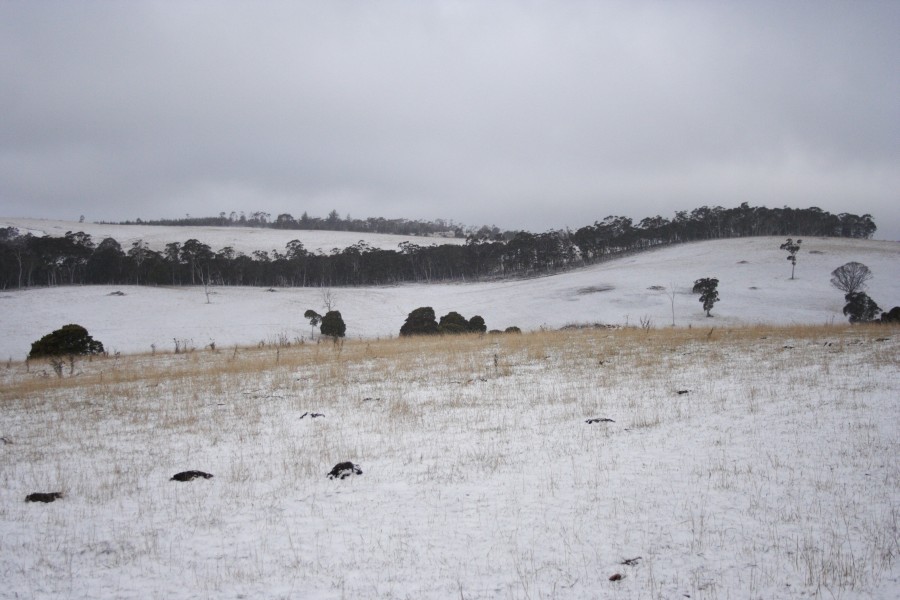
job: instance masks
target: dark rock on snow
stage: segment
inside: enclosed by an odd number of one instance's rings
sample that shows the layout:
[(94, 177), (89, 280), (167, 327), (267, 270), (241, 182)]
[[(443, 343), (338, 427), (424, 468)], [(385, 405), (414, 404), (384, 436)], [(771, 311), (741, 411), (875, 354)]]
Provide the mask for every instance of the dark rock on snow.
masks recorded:
[(213, 475), (205, 472), (194, 470), (180, 472), (174, 475), (170, 480), (185, 482), (190, 481), (196, 478), (203, 478), (208, 479), (213, 477)]
[(604, 422), (615, 422), (615, 421), (609, 418), (592, 418), (585, 421), (588, 425), (589, 424)]
[(26, 498), (26, 502), (38, 502), (49, 503), (62, 498), (63, 494), (60, 492), (52, 492), (48, 493), (35, 493), (29, 494)]
[(335, 465), (328, 475), (329, 479), (344, 479), (352, 475), (361, 475), (362, 471), (358, 466), (353, 464), (352, 462), (346, 461), (347, 462), (342, 462)]

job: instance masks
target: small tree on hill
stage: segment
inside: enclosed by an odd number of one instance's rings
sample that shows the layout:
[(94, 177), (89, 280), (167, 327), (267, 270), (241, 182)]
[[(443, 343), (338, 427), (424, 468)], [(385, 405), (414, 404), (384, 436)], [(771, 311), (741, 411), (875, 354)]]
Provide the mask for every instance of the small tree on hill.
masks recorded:
[(873, 276), (870, 270), (866, 265), (856, 262), (849, 262), (831, 272), (831, 284), (836, 288), (842, 291), (846, 294), (851, 294), (865, 289), (867, 281)]
[(439, 333), (439, 328), (433, 308), (429, 307), (420, 307), (409, 313), (404, 324), (400, 330), (400, 336), (423, 335), (431, 335)]
[(710, 312), (714, 305), (719, 299), (717, 288), (718, 284), (718, 279), (714, 278), (703, 278), (695, 281), (693, 289), (701, 294), (699, 300), (702, 304), (707, 317), (711, 317)]
[(28, 358), (53, 357), (66, 356), (73, 357), (79, 355), (91, 355), (100, 354), (105, 351), (102, 343), (93, 339), (84, 327), (76, 324), (69, 324), (50, 333), (33, 343)]
[(48, 334), (32, 344), (28, 359), (47, 357), (57, 376), (62, 377), (63, 365), (63, 357), (68, 357), (71, 375), (74, 371), (75, 357), (81, 355), (92, 355), (104, 353), (104, 348), (102, 343), (93, 339), (84, 327), (76, 324), (68, 324), (59, 329)]
[(310, 323), (311, 327), (311, 337), (313, 334), (314, 329), (322, 320), (322, 316), (313, 310), (309, 309), (304, 312), (304, 318), (308, 319)]
[(791, 279), (794, 280), (794, 271), (797, 259), (796, 256), (800, 248), (802, 240), (798, 239), (795, 243), (791, 238), (787, 238), (786, 242), (781, 245), (780, 249), (788, 251), (789, 255), (787, 259), (792, 265)]
[(332, 337), (336, 342), (337, 339), (345, 336), (346, 326), (339, 311), (333, 310), (328, 312), (322, 317), (321, 322), (320, 331), (321, 335)]
[(878, 306), (868, 295), (863, 292), (853, 292), (845, 296), (847, 303), (843, 310), (844, 315), (849, 317), (850, 323), (857, 323), (870, 322), (876, 319), (881, 310)]

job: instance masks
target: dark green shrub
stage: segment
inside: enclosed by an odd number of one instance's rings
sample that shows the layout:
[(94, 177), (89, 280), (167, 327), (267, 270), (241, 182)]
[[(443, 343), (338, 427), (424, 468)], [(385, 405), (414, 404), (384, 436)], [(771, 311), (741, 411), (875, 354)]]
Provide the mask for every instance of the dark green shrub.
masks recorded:
[(881, 323), (900, 323), (900, 306), (895, 306), (889, 311), (883, 312), (881, 316)]
[(474, 332), (481, 333), (485, 333), (487, 329), (484, 318), (478, 315), (477, 315), (472, 317), (469, 321), (469, 331)]
[(51, 357), (100, 354), (105, 351), (102, 343), (93, 339), (84, 327), (76, 324), (69, 324), (44, 336), (39, 340), (33, 343), (28, 358)]
[(433, 335), (439, 333), (439, 328), (433, 308), (429, 307), (421, 307), (414, 310), (408, 315), (406, 320), (400, 331), (400, 336), (423, 335)]
[(346, 326), (339, 311), (329, 311), (321, 318), (320, 334), (334, 338), (345, 337)]
[(853, 292), (845, 296), (847, 303), (843, 310), (843, 315), (848, 316), (851, 323), (870, 322), (876, 319), (881, 310), (875, 302), (864, 292)]
[(516, 326), (510, 326), (510, 327), (505, 328), (504, 333), (510, 334), (511, 333), (516, 334), (520, 334), (522, 333), (520, 328)]
[(451, 311), (450, 313), (441, 317), (438, 327), (440, 333), (449, 334), (461, 334), (469, 331), (469, 323), (463, 316), (456, 312)]

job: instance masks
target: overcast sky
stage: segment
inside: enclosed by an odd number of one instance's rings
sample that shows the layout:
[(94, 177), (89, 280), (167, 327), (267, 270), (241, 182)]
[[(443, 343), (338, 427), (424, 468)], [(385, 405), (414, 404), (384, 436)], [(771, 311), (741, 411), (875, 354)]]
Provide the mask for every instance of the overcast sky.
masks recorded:
[(641, 218), (709, 205), (817, 206), (830, 212), (872, 213), (882, 239), (900, 240), (900, 5), (898, 1), (683, 2), (515, 1), (119, 2), (0, 0), (0, 208), (2, 216), (103, 220), (213, 215), (233, 211), (326, 215), (424, 218), (542, 231), (589, 224), (611, 214)]

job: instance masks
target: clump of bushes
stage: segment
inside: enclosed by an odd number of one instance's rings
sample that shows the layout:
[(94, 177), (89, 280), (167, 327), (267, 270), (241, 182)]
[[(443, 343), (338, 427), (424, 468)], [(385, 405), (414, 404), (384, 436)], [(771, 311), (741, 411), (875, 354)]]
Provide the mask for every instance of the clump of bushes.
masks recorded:
[(433, 307), (420, 307), (409, 313), (400, 331), (400, 336), (425, 335), (433, 335), (439, 333), (438, 325)]
[(452, 311), (437, 320), (436, 315), (432, 307), (421, 307), (410, 312), (400, 330), (400, 336), (447, 334), (482, 333), (486, 332), (487, 328), (483, 317), (477, 315), (468, 320), (459, 313)]
[(881, 313), (881, 323), (896, 323), (900, 324), (900, 306), (894, 306), (891, 310)]

